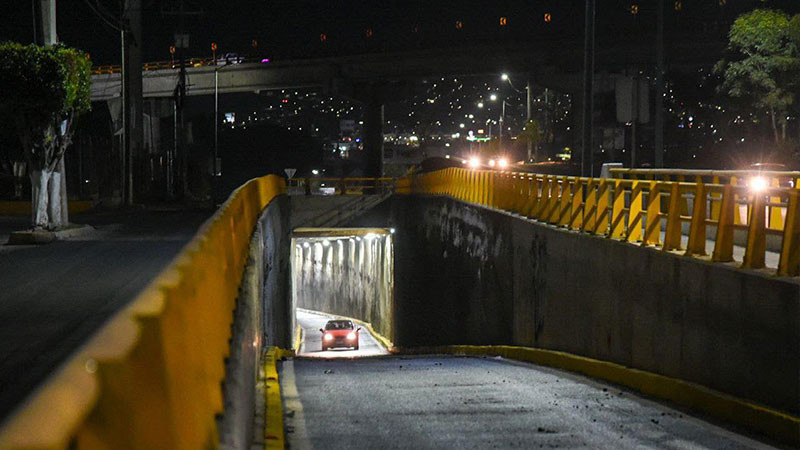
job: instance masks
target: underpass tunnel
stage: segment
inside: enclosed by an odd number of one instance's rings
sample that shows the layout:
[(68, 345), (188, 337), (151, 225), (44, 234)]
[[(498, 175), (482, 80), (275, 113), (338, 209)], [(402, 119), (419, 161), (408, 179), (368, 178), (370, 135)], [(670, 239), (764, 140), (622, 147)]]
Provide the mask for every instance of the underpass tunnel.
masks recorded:
[[(385, 354), (394, 337), (394, 230), (386, 228), (296, 228), (292, 237), (292, 298), (295, 309), (295, 326), (298, 352), (301, 356), (322, 357), (352, 357)], [(327, 321), (335, 319), (352, 320), (354, 329), (361, 328), (357, 338), (358, 344), (340, 348), (338, 339), (332, 348), (322, 352), (322, 334), (319, 328), (325, 328)]]

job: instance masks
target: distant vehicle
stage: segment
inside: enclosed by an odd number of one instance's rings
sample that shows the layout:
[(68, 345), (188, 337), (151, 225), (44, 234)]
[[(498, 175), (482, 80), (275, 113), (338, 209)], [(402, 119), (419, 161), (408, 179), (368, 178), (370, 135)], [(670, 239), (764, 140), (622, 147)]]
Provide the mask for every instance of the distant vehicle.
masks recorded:
[(326, 324), (324, 329), (319, 329), (322, 334), (322, 352), (332, 348), (352, 348), (355, 350), (359, 350), (359, 332), (362, 327), (355, 327), (354, 323), (350, 320), (329, 320)]
[(240, 64), (244, 62), (246, 57), (240, 56), (235, 53), (227, 53), (222, 57), (217, 59), (217, 65), (223, 65)]
[[(751, 177), (747, 182), (747, 185), (752, 189), (756, 191), (762, 191), (769, 187), (777, 179), (777, 186), (784, 187), (794, 187), (794, 180), (790, 177), (782, 177), (771, 179), (765, 176), (759, 174)], [(787, 171), (787, 167), (783, 164), (779, 163), (757, 163), (749, 165), (749, 170), (760, 172), (778, 172)]]

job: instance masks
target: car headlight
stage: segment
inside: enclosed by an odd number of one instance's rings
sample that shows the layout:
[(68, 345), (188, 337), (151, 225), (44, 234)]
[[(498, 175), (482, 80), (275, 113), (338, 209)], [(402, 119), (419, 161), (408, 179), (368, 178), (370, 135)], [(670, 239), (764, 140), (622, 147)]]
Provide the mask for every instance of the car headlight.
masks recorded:
[(328, 341), (333, 339), (333, 335), (326, 333), (324, 336), (324, 340)]
[(347, 336), (348, 341), (349, 340), (352, 340), (356, 338), (356, 334), (354, 332), (350, 332)]
[(769, 180), (762, 176), (757, 176), (750, 179), (749, 183), (749, 187), (755, 192), (759, 192), (763, 191), (769, 187)]

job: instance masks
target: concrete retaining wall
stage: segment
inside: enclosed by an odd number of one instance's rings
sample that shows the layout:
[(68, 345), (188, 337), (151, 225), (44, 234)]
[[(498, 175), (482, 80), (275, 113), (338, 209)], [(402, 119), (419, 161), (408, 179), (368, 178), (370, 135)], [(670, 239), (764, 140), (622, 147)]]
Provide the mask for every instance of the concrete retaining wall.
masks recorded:
[(369, 233), (373, 235), (347, 237), (327, 240), (304, 238), (294, 238), (294, 294), (297, 307), (356, 318), (370, 323), (377, 332), (391, 340), (393, 339), (394, 260), (393, 235), (389, 233), (378, 234)]
[(223, 384), (224, 412), (218, 419), (220, 434), (220, 447), (224, 449), (249, 449), (255, 435), (254, 425), (260, 358), (263, 351), (270, 346), (291, 347), (291, 331), (294, 320), (294, 310), (291, 306), (289, 246), (290, 241), (288, 203), (286, 195), (275, 198), (265, 209), (258, 221), (250, 243), (250, 251), (237, 300), (231, 332), (231, 343), (230, 354), (226, 362), (226, 376)]
[(576, 233), (440, 197), (396, 196), (384, 207), (359, 222), (362, 226), (391, 226), (396, 228), (396, 343), (401, 346), (457, 344), (509, 344), (559, 350), (613, 362), (693, 382), (792, 413), (800, 412), (800, 285), (795, 279), (778, 278), (756, 271), (742, 271), (734, 265), (717, 264), (603, 238)]

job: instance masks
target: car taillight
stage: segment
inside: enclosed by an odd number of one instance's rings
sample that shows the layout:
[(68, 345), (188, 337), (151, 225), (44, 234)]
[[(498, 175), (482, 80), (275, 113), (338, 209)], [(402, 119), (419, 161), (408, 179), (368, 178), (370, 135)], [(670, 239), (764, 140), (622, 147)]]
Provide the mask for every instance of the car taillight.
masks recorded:
[(352, 340), (356, 338), (356, 334), (354, 332), (350, 332), (347, 336), (348, 341), (349, 340)]
[(324, 336), (324, 340), (329, 341), (327, 340), (331, 340), (333, 339), (333, 335), (326, 333)]

